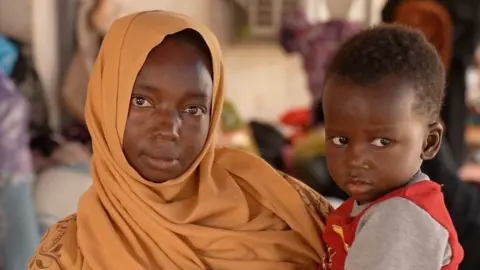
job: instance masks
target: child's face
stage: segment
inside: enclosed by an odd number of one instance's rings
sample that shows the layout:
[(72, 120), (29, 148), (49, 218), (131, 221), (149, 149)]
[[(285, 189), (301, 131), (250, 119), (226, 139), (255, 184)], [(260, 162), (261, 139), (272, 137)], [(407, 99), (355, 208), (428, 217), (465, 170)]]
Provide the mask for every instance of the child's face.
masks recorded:
[(414, 89), (409, 85), (393, 78), (386, 78), (380, 82), (363, 87), (346, 82), (332, 81), (326, 85), (324, 98), (325, 128), (327, 141), (326, 146), (326, 153), (328, 168), (333, 178), (339, 186), (353, 198), (361, 203), (370, 202), (403, 185), (419, 170), (422, 160), (432, 158), (438, 151), (441, 139), (442, 131), (440, 125), (428, 123), (424, 117), (418, 114), (412, 107), (415, 96)]

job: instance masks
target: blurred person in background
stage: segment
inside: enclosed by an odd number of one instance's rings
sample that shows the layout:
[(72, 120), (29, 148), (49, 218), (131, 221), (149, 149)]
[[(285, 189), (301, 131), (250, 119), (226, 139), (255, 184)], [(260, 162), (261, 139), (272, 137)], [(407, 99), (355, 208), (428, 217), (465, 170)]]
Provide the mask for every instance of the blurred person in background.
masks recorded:
[(34, 172), (32, 166), (31, 154), (29, 146), (29, 105), (27, 101), (19, 92), (8, 76), (0, 68), (0, 220), (1, 224), (0, 245), (0, 259), (2, 269), (9, 270), (23, 270), (27, 268), (28, 262), (40, 240), (39, 228), (36, 217), (34, 201), (32, 195), (32, 188), (34, 177)]

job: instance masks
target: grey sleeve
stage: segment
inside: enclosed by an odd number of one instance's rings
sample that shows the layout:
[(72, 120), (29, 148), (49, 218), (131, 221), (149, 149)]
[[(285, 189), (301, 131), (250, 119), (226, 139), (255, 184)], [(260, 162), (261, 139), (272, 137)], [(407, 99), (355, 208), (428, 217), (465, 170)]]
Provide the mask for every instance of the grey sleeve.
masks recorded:
[(447, 230), (435, 220), (424, 210), (409, 200), (401, 198), (392, 198), (370, 208), (361, 219), (358, 226), (354, 242), (349, 250), (346, 262), (346, 270), (409, 270), (413, 269), (432, 270), (439, 270), (444, 265), (449, 264), (451, 257), (451, 248), (448, 241), (449, 234)]

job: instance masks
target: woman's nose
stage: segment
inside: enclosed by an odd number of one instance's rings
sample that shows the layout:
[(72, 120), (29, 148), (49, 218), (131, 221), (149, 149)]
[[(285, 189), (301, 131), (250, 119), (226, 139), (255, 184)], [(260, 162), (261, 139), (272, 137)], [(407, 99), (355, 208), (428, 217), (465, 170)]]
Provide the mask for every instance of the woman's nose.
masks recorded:
[(181, 123), (181, 120), (177, 111), (173, 109), (165, 108), (156, 108), (154, 116), (152, 120), (155, 121), (155, 126), (154, 133), (155, 136), (165, 140), (172, 141), (178, 140), (179, 136), (179, 131)]

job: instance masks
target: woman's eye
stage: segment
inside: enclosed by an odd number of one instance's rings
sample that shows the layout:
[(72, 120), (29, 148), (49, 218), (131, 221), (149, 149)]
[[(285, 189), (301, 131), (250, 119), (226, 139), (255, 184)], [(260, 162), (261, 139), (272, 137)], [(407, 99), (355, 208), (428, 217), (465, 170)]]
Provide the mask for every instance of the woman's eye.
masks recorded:
[(146, 98), (142, 97), (133, 97), (131, 101), (132, 104), (137, 107), (144, 108), (149, 107), (153, 107), (153, 106)]
[(348, 138), (341, 136), (337, 136), (339, 137), (334, 137), (333, 136), (332, 141), (335, 145), (342, 146), (348, 144)]
[(202, 108), (197, 106), (192, 106), (185, 109), (185, 112), (194, 116), (201, 116), (205, 114), (205, 109)]
[(386, 138), (375, 138), (377, 139), (373, 140), (371, 144), (378, 147), (383, 147), (387, 146), (391, 144), (391, 140)]

